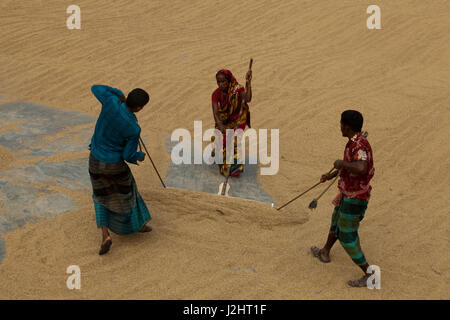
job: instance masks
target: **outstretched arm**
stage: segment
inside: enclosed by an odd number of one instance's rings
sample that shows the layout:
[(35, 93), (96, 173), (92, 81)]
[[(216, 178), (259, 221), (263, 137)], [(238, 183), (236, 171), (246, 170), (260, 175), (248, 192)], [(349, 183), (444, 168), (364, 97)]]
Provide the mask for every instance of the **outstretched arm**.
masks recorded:
[(322, 175), (320, 181), (322, 182), (326, 182), (324, 181), (330, 180), (334, 178), (339, 174), (339, 170), (336, 170), (330, 173), (327, 173)]

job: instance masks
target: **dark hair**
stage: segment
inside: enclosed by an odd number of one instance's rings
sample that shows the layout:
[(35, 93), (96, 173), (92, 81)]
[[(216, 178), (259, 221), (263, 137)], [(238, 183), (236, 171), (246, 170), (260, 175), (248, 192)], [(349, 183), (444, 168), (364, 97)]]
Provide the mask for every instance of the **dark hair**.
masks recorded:
[(220, 70), (220, 72), (219, 70), (216, 74), (216, 79), (219, 74), (220, 74), (224, 75), (228, 82), (231, 83), (231, 76), (230, 74), (226, 74), (226, 73)]
[(361, 113), (357, 111), (353, 110), (345, 110), (341, 115), (341, 120), (342, 124), (347, 125), (355, 132), (360, 132), (362, 128), (363, 124), (363, 117)]
[(142, 89), (138, 88), (136, 88), (131, 91), (128, 95), (126, 101), (126, 105), (130, 108), (136, 108), (145, 106), (148, 102), (150, 98), (147, 92)]

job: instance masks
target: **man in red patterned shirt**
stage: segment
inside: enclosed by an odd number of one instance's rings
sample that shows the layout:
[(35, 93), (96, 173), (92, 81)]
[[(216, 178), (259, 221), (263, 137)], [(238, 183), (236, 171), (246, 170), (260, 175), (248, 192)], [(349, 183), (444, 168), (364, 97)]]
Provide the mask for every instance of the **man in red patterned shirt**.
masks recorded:
[(366, 287), (369, 274), (366, 273), (369, 266), (362, 251), (358, 234), (358, 230), (360, 222), (364, 217), (371, 191), (370, 181), (374, 174), (372, 149), (367, 139), (367, 132), (362, 132), (363, 116), (358, 111), (348, 110), (341, 113), (341, 127), (342, 135), (349, 139), (345, 149), (343, 160), (336, 160), (334, 163), (335, 172), (329, 174), (325, 174), (321, 177), (321, 181), (324, 182), (335, 177), (340, 173), (340, 177), (338, 187), (339, 193), (333, 201), (335, 208), (333, 212), (330, 230), (326, 244), (323, 248), (313, 247), (311, 249), (312, 254), (322, 262), (327, 263), (331, 261), (329, 256), (331, 248), (338, 239), (345, 250), (351, 258), (364, 272), (364, 276), (357, 280), (347, 282), (351, 287)]

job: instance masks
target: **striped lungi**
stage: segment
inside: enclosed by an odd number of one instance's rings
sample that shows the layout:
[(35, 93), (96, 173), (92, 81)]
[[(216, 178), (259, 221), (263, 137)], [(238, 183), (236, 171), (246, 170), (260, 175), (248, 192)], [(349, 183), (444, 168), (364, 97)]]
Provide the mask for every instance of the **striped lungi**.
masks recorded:
[(358, 230), (360, 223), (364, 217), (365, 212), (367, 208), (368, 201), (359, 199), (342, 197), (339, 206), (335, 207), (332, 215), (330, 233), (336, 234), (341, 244), (356, 265), (362, 265), (366, 264), (366, 260), (361, 248)]
[(96, 217), (97, 227), (105, 226), (116, 234), (130, 234), (139, 231), (151, 218), (149, 211), (139, 193), (133, 176), (130, 169), (124, 160), (116, 163), (103, 163), (90, 154), (89, 161), (89, 172), (93, 190), (93, 198)]

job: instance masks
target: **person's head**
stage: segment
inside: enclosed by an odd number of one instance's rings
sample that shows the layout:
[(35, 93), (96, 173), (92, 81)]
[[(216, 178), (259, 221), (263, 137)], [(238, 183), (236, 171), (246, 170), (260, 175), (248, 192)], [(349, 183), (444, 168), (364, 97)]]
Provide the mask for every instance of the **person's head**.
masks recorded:
[(140, 111), (148, 102), (150, 98), (147, 92), (142, 89), (138, 88), (131, 90), (126, 99), (126, 105), (130, 111), (135, 113)]
[(361, 113), (357, 111), (353, 110), (345, 110), (341, 115), (341, 122), (340, 120), (342, 136), (343, 135), (345, 137), (352, 138), (354, 134), (358, 133), (362, 130), (363, 122), (363, 117)]
[(221, 70), (216, 73), (216, 78), (218, 86), (221, 91), (226, 92), (231, 82), (231, 74), (228, 74)]

